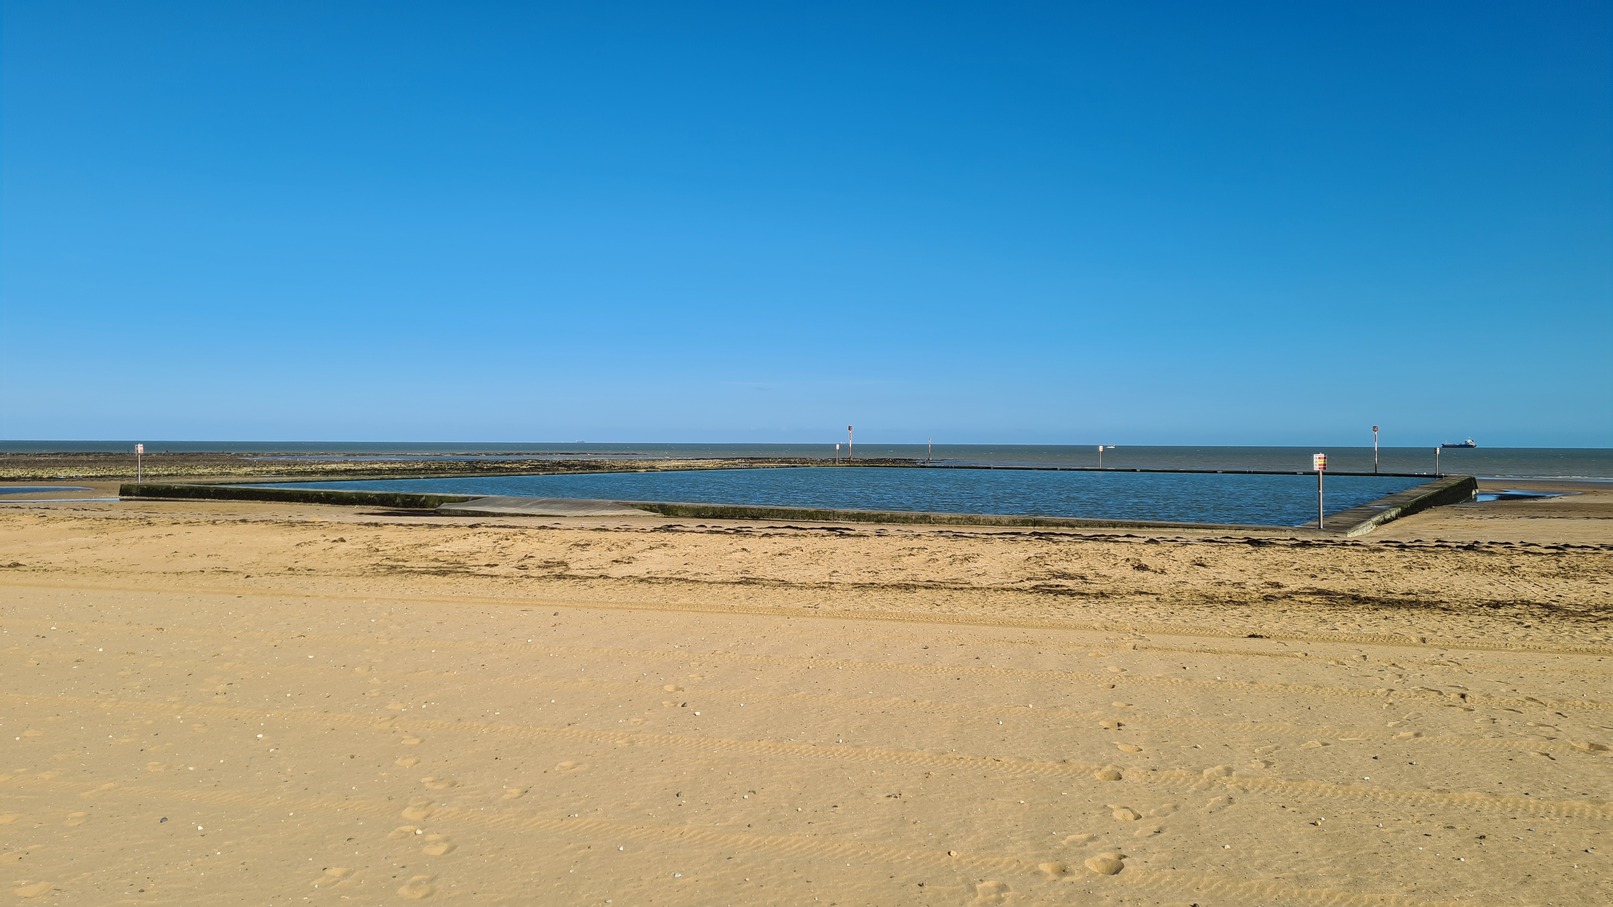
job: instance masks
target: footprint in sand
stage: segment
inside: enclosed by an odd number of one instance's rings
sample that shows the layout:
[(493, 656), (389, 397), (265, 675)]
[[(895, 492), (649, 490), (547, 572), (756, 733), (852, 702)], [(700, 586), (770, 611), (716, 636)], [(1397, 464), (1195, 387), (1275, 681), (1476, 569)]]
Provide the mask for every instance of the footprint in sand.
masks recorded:
[(395, 765), (402, 767), (412, 767), (416, 765), (421, 761), (418, 757), (412, 756), (403, 756), (395, 759)]
[(20, 736), (25, 739), (32, 739), (42, 737), (44, 732), (34, 729), (29, 729), (22, 732)]
[(446, 790), (459, 786), (459, 782), (456, 780), (434, 776), (427, 776), (421, 779), (422, 785), (431, 790)]
[(1134, 833), (1134, 837), (1143, 838), (1154, 836), (1163, 832), (1163, 826), (1156, 824), (1149, 824), (1141, 827)]
[(976, 885), (976, 895), (972, 905), (976, 907), (986, 907), (1004, 904), (1010, 892), (1010, 888), (1005, 882), (994, 880), (982, 881)]
[(159, 761), (152, 761), (147, 763), (145, 767), (148, 772), (153, 773), (160, 773), (166, 771), (169, 765)]
[(321, 877), (314, 880), (311, 884), (314, 888), (337, 887), (346, 887), (347, 881), (352, 872), (351, 868), (343, 867), (331, 867), (325, 869)]
[(523, 796), (527, 793), (528, 788), (522, 787), (509, 787), (505, 789), (502, 799), (507, 800), (517, 799)]
[(43, 881), (31, 884), (26, 884), (13, 890), (14, 895), (19, 898), (33, 898), (45, 894), (54, 888), (53, 884), (47, 881)]
[(1142, 752), (1142, 747), (1134, 744), (1124, 743), (1116, 743), (1115, 745), (1118, 750), (1130, 754), (1134, 754)]
[(81, 826), (87, 822), (88, 818), (88, 812), (78, 811), (69, 814), (64, 821), (64, 825), (68, 827), (76, 827)]
[(573, 772), (585, 769), (587, 766), (583, 763), (572, 760), (566, 760), (556, 764), (555, 770), (562, 772)]
[(414, 837), (423, 833), (421, 829), (415, 825), (403, 825), (397, 827), (387, 834), (388, 840), (400, 840)]
[(684, 689), (676, 684), (667, 684), (663, 686), (663, 691), (670, 693), (680, 692)]
[(1093, 840), (1096, 836), (1092, 834), (1080, 833), (1067, 836), (1062, 843), (1067, 846), (1077, 846), (1088, 843)]
[(447, 836), (439, 834), (432, 834), (424, 837), (423, 853), (429, 856), (443, 856), (453, 851), (458, 847)]
[(1110, 806), (1112, 811), (1111, 815), (1116, 820), (1129, 822), (1141, 819), (1141, 814), (1131, 808), (1122, 806)]
[(1048, 862), (1043, 862), (1038, 865), (1039, 870), (1051, 878), (1057, 878), (1062, 877), (1068, 874), (1069, 870), (1065, 863), (1056, 861), (1050, 861)]
[(1114, 782), (1122, 780), (1123, 774), (1119, 767), (1111, 765), (1096, 770), (1093, 774), (1094, 779), (1101, 781), (1105, 781)]
[(400, 744), (407, 746), (417, 746), (424, 742), (422, 737), (411, 735), (405, 737), (400, 740)]
[(414, 800), (400, 814), (402, 818), (416, 822), (423, 821), (433, 813), (435, 804), (428, 800)]
[(1233, 802), (1231, 798), (1223, 795), (1214, 798), (1207, 802), (1200, 812), (1207, 814), (1218, 812), (1230, 805)]
[(1119, 853), (1109, 852), (1091, 857), (1084, 861), (1084, 865), (1093, 872), (1103, 875), (1115, 875), (1122, 871), (1124, 855)]
[(434, 894), (436, 889), (432, 883), (435, 877), (431, 875), (416, 875), (397, 890), (398, 894), (406, 899), (417, 900), (428, 898)]

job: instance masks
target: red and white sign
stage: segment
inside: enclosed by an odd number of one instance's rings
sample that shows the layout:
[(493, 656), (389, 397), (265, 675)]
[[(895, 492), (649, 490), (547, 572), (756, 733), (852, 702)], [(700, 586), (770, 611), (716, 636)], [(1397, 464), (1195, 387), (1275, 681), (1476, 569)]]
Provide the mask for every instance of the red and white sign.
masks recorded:
[(1324, 453), (1317, 453), (1313, 455), (1313, 470), (1319, 472), (1325, 471), (1327, 467), (1327, 455)]
[(135, 447), (135, 452), (139, 455), (143, 455), (144, 451), (144, 447), (143, 443), (137, 443)]

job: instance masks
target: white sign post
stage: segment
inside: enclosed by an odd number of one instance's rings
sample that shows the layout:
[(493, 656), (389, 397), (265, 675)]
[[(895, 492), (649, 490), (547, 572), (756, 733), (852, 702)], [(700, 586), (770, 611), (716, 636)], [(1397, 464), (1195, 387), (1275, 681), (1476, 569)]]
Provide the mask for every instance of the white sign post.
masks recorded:
[(1438, 477), (1441, 475), (1441, 468), (1440, 464), (1441, 448), (1437, 447), (1435, 448), (1436, 460), (1436, 465), (1435, 476)]
[(853, 426), (848, 425), (847, 460), (848, 464), (854, 460), (853, 445)]
[(1373, 425), (1372, 429), (1374, 441), (1374, 474), (1378, 474), (1379, 470), (1379, 440), (1378, 436), (1379, 430), (1379, 425)]
[(1323, 453), (1315, 453), (1313, 457), (1313, 468), (1318, 478), (1318, 529), (1325, 528), (1324, 501), (1323, 476), (1327, 467), (1327, 455)]
[(143, 477), (142, 459), (144, 451), (144, 446), (142, 442), (135, 445), (135, 451), (137, 458), (137, 483), (141, 482)]

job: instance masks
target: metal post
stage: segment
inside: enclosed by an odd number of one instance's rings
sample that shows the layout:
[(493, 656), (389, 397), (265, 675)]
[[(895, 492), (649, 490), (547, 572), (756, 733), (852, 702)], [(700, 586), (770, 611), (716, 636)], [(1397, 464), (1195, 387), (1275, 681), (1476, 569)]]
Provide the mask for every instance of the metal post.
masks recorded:
[(1440, 463), (1441, 449), (1437, 447), (1435, 448), (1436, 458), (1436, 465), (1435, 476), (1438, 477), (1442, 475), (1441, 470)]
[(854, 461), (853, 444), (853, 426), (848, 425), (847, 460), (848, 464)]
[(1379, 425), (1373, 425), (1372, 427), (1374, 442), (1374, 474), (1379, 474), (1379, 441), (1378, 437), (1379, 429)]
[(1318, 481), (1318, 529), (1325, 529), (1325, 521), (1323, 479), (1324, 473), (1327, 467), (1327, 455), (1323, 453), (1315, 453), (1313, 457), (1313, 470), (1317, 473)]
[(930, 465), (933, 454), (933, 437), (927, 439), (927, 448), (926, 465)]
[(144, 447), (143, 443), (137, 443), (135, 449), (137, 460), (137, 483), (143, 482), (143, 453)]

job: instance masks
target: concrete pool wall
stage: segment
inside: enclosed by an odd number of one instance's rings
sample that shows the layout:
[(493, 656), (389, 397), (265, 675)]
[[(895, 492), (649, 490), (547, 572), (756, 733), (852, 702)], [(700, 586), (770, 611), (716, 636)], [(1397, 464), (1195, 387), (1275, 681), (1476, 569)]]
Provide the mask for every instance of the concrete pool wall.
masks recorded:
[(397, 509), (428, 510), (445, 515), (507, 516), (625, 515), (636, 512), (681, 518), (946, 525), (1069, 528), (1147, 528), (1303, 531), (1346, 538), (1370, 532), (1376, 526), (1432, 507), (1471, 500), (1478, 490), (1473, 476), (1445, 476), (1327, 517), (1325, 528), (1319, 530), (1313, 522), (1295, 528), (1231, 523), (1210, 523), (896, 511), (854, 510), (793, 507), (641, 501), (609, 501), (355, 491), (269, 488), (222, 484), (131, 483), (120, 486), (120, 496), (132, 498), (238, 500), (387, 507)]

